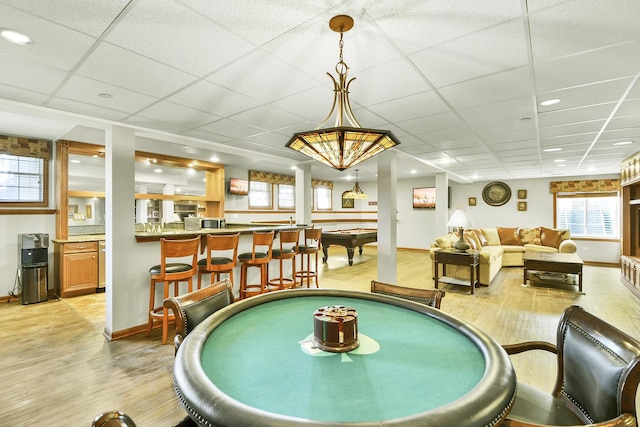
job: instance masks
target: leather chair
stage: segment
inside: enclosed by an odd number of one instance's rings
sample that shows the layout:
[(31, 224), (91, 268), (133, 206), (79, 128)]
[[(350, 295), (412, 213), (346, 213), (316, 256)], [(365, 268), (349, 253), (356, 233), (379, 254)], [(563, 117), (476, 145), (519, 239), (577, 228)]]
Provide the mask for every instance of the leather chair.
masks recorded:
[(225, 279), (214, 284), (177, 297), (170, 297), (164, 300), (163, 304), (165, 308), (172, 310), (176, 320), (176, 335), (174, 339), (175, 349), (176, 352), (184, 339), (193, 329), (205, 319), (217, 311), (229, 305), (234, 302), (233, 289), (233, 285), (229, 279)]
[[(316, 228), (312, 227), (304, 229), (304, 244), (300, 245), (298, 250), (300, 255), (300, 268), (295, 275), (298, 283), (302, 286), (306, 282), (307, 288), (309, 288), (313, 277), (317, 288), (319, 287), (318, 280), (318, 255), (320, 248), (321, 242), (322, 228)], [(315, 269), (311, 269), (311, 255), (314, 255), (315, 259)], [(305, 267), (305, 258), (306, 260), (306, 269)]]
[(397, 297), (417, 302), (435, 308), (440, 309), (441, 301), (445, 294), (445, 290), (435, 289), (422, 289), (412, 288), (389, 284), (371, 280), (371, 292), (381, 294)]
[(502, 425), (511, 427), (561, 425), (636, 426), (636, 393), (640, 380), (640, 342), (578, 306), (571, 306), (564, 311), (558, 326), (556, 344), (537, 341), (503, 346), (510, 355), (532, 350), (544, 350), (557, 354), (557, 373), (555, 385), (551, 394), (544, 393), (532, 387), (519, 383), (515, 404)]
[(197, 288), (201, 289), (201, 280), (203, 274), (210, 273), (210, 285), (221, 280), (220, 276), (225, 273), (229, 274), (229, 279), (233, 284), (233, 271), (237, 264), (238, 246), (240, 233), (228, 235), (214, 235), (208, 234), (206, 237), (206, 247), (203, 247), (201, 251), (206, 251), (207, 257), (198, 261), (198, 283)]
[[(200, 238), (196, 237), (192, 239), (180, 240), (168, 240), (163, 238), (160, 240), (161, 256), (161, 263), (150, 268), (149, 271), (151, 280), (150, 285), (150, 293), (148, 323), (145, 336), (149, 336), (152, 329), (157, 320), (162, 322), (162, 345), (166, 344), (168, 335), (168, 322), (174, 320), (174, 316), (169, 314), (167, 309), (162, 306), (158, 307), (155, 306), (155, 297), (156, 283), (160, 282), (164, 283), (163, 300), (169, 297), (170, 284), (174, 284), (174, 293), (175, 297), (179, 294), (178, 283), (185, 280), (188, 284), (188, 292), (193, 291), (192, 280), (197, 271), (197, 262), (198, 250), (200, 243)], [(183, 259), (187, 257), (191, 257), (191, 263), (185, 263)]]
[[(274, 231), (268, 232), (253, 232), (252, 248), (251, 252), (242, 253), (237, 257), (241, 264), (241, 272), (239, 298), (243, 299), (248, 297), (268, 292), (268, 279), (269, 275), (268, 268), (269, 263), (272, 259), (272, 253), (274, 237)], [(258, 267), (260, 270), (260, 284), (248, 284), (248, 278), (247, 276), (249, 267)]]
[[(272, 251), (272, 258), (279, 261), (280, 272), (278, 277), (269, 280), (269, 286), (279, 290), (296, 287), (296, 282), (295, 278), (296, 272), (296, 263), (295, 259), (298, 253), (300, 229), (296, 229), (294, 230), (283, 230), (279, 232), (279, 242), (277, 246), (279, 246)], [(284, 277), (284, 260), (290, 260), (292, 268), (292, 277)]]

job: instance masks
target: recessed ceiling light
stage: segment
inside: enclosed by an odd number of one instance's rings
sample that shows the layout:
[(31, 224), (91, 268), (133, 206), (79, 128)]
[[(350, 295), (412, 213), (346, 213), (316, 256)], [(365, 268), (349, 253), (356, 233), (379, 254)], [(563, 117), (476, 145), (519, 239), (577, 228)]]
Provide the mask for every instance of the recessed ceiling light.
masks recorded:
[(411, 174), (415, 174), (418, 172), (414, 169), (410, 171)]
[(219, 157), (215, 155), (212, 155), (209, 160), (212, 162), (219, 162)]
[(3, 38), (12, 43), (20, 45), (27, 45), (32, 43), (32, 40), (28, 36), (18, 32), (8, 29), (0, 29), (0, 34)]
[(113, 98), (113, 95), (109, 93), (101, 93), (97, 96), (105, 99), (109, 99)]
[(545, 152), (555, 152), (560, 151), (563, 149), (561, 148), (549, 148), (542, 150)]
[(556, 104), (560, 102), (560, 99), (556, 99), (550, 99), (540, 102), (540, 105), (545, 106), (555, 105)]
[(555, 159), (554, 162), (557, 163), (563, 163), (567, 161), (564, 159)]
[(69, 161), (72, 163), (81, 163), (81, 161), (76, 159), (73, 159)]
[(154, 172), (158, 173), (162, 173), (162, 170), (160, 169), (155, 169)]
[(633, 141), (623, 141), (619, 142), (613, 144), (616, 146), (625, 145), (633, 144)]

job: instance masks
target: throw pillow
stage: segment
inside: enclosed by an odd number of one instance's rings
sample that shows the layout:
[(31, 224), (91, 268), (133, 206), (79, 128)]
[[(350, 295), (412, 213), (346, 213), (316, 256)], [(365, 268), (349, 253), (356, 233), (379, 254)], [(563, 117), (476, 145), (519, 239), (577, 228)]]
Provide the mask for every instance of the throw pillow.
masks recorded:
[(517, 228), (507, 228), (497, 227), (498, 233), (500, 240), (501, 245), (522, 245)]
[(484, 246), (488, 245), (488, 243), (487, 239), (481, 229), (473, 229), (473, 231), (475, 234), (480, 244), (480, 246)]
[(435, 244), (440, 248), (451, 248), (452, 246), (452, 238), (451, 240), (452, 235), (448, 233), (448, 235), (437, 238), (436, 239)]
[(500, 246), (501, 242), (498, 233), (497, 228), (483, 228), (482, 231), (487, 241), (487, 245), (494, 246)]
[(552, 229), (541, 227), (541, 243), (542, 245), (551, 247), (558, 248), (563, 239), (564, 232)]
[(523, 244), (530, 244), (541, 245), (541, 231), (539, 227), (537, 228), (524, 228), (520, 229), (520, 238)]
[(466, 241), (470, 244), (471, 248), (471, 249), (478, 250), (481, 248), (481, 245), (473, 230), (466, 230), (464, 233), (465, 242)]

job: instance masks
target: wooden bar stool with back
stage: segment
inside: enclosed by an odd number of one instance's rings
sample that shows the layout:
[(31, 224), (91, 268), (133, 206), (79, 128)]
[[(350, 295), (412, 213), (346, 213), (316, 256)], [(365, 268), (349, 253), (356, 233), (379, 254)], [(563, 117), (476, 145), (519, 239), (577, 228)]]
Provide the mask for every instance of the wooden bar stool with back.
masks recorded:
[(232, 284), (234, 283), (233, 271), (237, 264), (238, 250), (238, 246), (240, 233), (226, 235), (216, 235), (208, 234), (206, 237), (206, 247), (202, 246), (201, 253), (206, 250), (207, 254), (206, 258), (198, 260), (198, 281), (197, 288), (201, 289), (202, 274), (210, 273), (210, 284), (213, 284), (221, 280), (221, 274), (229, 274), (229, 279)]
[[(149, 336), (154, 324), (160, 320), (162, 323), (162, 345), (166, 344), (168, 335), (168, 324), (170, 320), (174, 320), (173, 314), (169, 314), (169, 310), (161, 305), (156, 308), (155, 301), (156, 282), (164, 282), (164, 289), (162, 301), (169, 297), (170, 284), (174, 284), (174, 296), (179, 296), (179, 282), (186, 281), (188, 284), (188, 292), (192, 291), (193, 276), (197, 273), (197, 260), (200, 241), (199, 236), (192, 239), (180, 240), (168, 240), (163, 238), (160, 240), (161, 256), (161, 263), (150, 268), (149, 271), (151, 280), (150, 285), (150, 293), (148, 323), (147, 325), (146, 336)], [(191, 257), (191, 263), (184, 262), (183, 258)]]
[[(279, 261), (280, 273), (279, 277), (273, 278), (269, 280), (269, 288), (274, 287), (280, 290), (290, 288), (296, 288), (296, 282), (295, 278), (296, 272), (296, 261), (295, 259), (298, 253), (300, 229), (296, 229), (294, 230), (283, 230), (279, 232), (279, 247), (272, 250), (272, 258)], [(284, 277), (284, 260), (291, 260), (292, 272), (290, 277)]]
[[(268, 232), (253, 232), (252, 251), (243, 253), (237, 257), (241, 264), (241, 270), (239, 300), (247, 297), (268, 292), (268, 265), (272, 258), (272, 250), (274, 238), (274, 231)], [(258, 267), (260, 270), (260, 284), (248, 284), (248, 280), (247, 275), (249, 267)]]
[[(320, 249), (322, 232), (322, 228), (316, 228), (313, 227), (304, 229), (304, 244), (299, 246), (299, 254), (301, 255), (300, 264), (300, 270), (294, 275), (299, 281), (300, 286), (302, 286), (306, 280), (307, 289), (308, 287), (309, 289), (312, 277), (315, 281), (315, 284), (317, 288), (319, 287), (318, 280), (318, 254)], [(314, 255), (315, 259), (315, 269), (311, 270), (311, 255)], [(306, 270), (304, 267), (306, 257)]]

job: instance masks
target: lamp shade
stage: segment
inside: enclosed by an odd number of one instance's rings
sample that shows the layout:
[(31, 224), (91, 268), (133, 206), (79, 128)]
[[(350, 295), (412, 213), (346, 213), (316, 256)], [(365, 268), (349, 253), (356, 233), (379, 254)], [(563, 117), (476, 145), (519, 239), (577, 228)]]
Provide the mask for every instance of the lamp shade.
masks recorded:
[(458, 227), (467, 228), (473, 225), (471, 223), (466, 213), (462, 210), (455, 210), (453, 214), (449, 220), (446, 226), (454, 227)]

